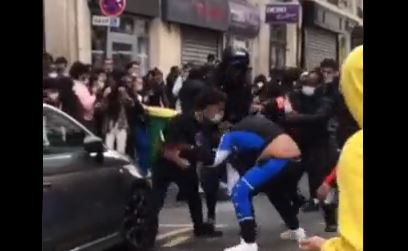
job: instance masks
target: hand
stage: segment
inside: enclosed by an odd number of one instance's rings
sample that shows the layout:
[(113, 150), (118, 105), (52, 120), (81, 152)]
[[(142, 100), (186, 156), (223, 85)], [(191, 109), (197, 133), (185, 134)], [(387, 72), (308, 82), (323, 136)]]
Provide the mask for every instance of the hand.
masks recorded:
[(219, 124), (219, 129), (223, 132), (228, 130), (233, 126), (230, 122), (226, 121), (223, 122)]
[(107, 87), (109, 88), (106, 88), (104, 92), (103, 97), (107, 97), (111, 92), (111, 87)]
[(286, 114), (286, 118), (288, 119), (292, 119), (297, 117), (298, 114), (299, 113), (293, 110), (292, 112)]
[(323, 182), (319, 188), (318, 187), (317, 194), (319, 199), (323, 201), (324, 200), (325, 200), (331, 188), (331, 187), (328, 183), (324, 182)]
[(191, 164), (190, 163), (189, 161), (183, 158), (179, 158), (178, 162), (177, 160), (177, 165), (183, 170), (185, 170), (189, 168)]
[(301, 240), (299, 243), (299, 247), (301, 250), (308, 251), (320, 251), (323, 245), (326, 241), (327, 240), (317, 236), (315, 236), (313, 237), (305, 240)]

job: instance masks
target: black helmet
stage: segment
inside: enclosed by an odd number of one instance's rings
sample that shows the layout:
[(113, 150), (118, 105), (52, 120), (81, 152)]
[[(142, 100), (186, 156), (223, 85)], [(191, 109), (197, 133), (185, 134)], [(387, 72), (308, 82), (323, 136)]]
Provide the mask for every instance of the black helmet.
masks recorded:
[(222, 59), (223, 63), (228, 64), (226, 65), (242, 66), (247, 67), (249, 64), (249, 53), (244, 48), (240, 48), (226, 47), (228, 48), (224, 49)]

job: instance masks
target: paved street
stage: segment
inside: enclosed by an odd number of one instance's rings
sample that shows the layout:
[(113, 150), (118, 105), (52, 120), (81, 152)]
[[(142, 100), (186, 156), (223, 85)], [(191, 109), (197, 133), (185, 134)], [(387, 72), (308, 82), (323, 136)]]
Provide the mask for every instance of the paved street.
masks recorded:
[[(194, 238), (187, 205), (175, 202), (175, 193), (173, 189), (169, 193), (167, 200), (166, 207), (162, 211), (160, 217), (160, 227), (156, 250), (159, 251), (173, 250), (178, 251), (188, 251), (193, 250), (197, 251), (222, 250), (226, 247), (239, 243), (238, 229), (238, 225), (233, 212), (233, 208), (231, 202), (222, 202), (217, 205), (217, 224), (220, 230), (224, 231), (224, 237), (215, 239), (200, 239)], [(265, 196), (259, 195), (254, 201), (259, 232), (258, 239), (260, 250), (287, 251), (295, 251), (299, 250), (296, 242), (280, 240), (279, 235), (285, 228), (277, 212), (269, 202)], [(301, 213), (300, 217), (302, 227), (304, 227), (308, 236), (316, 235), (329, 236), (324, 231), (324, 222), (320, 213), (311, 213), (305, 214)], [(302, 181), (302, 188), (306, 187), (304, 179)]]

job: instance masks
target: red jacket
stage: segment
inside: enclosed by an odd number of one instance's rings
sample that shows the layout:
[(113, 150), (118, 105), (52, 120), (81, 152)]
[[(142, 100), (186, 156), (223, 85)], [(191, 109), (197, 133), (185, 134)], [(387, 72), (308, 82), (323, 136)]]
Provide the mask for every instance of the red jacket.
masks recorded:
[(330, 185), (331, 187), (336, 181), (336, 173), (337, 167), (335, 167), (330, 174), (326, 177), (324, 182)]

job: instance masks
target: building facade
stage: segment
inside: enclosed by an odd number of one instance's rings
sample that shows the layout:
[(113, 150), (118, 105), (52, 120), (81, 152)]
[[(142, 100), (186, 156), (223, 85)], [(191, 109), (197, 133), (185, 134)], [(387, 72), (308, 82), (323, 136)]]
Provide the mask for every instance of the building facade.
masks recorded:
[(304, 0), (302, 3), (302, 53), (301, 66), (306, 69), (310, 70), (318, 66), (323, 59), (330, 58), (337, 60), (338, 62), (342, 62), (351, 50), (353, 46), (352, 38), (352, 34), (355, 27), (362, 26), (363, 20), (358, 15), (358, 1), (354, 0)]
[[(108, 19), (102, 15), (99, 6), (99, 0), (43, 0), (44, 8), (44, 44), (45, 50), (55, 56), (65, 56), (71, 63), (78, 60), (98, 66), (102, 64), (103, 58), (108, 57), (113, 59), (117, 65), (122, 65), (131, 60), (140, 60), (143, 74), (153, 67), (157, 67), (167, 74), (171, 66), (192, 62), (198, 64), (204, 64), (209, 53), (219, 58), (223, 49), (227, 46), (245, 47), (251, 54), (252, 75), (263, 74), (268, 75), (271, 69), (276, 68), (301, 66), (311, 68), (324, 57), (331, 57), (341, 60), (353, 46), (351, 33), (355, 26), (362, 25), (362, 0), (326, 0), (284, 1), (280, 0), (128, 0), (124, 13), (118, 18)], [(276, 3), (299, 5), (299, 21), (294, 23), (266, 22), (267, 5)]]

